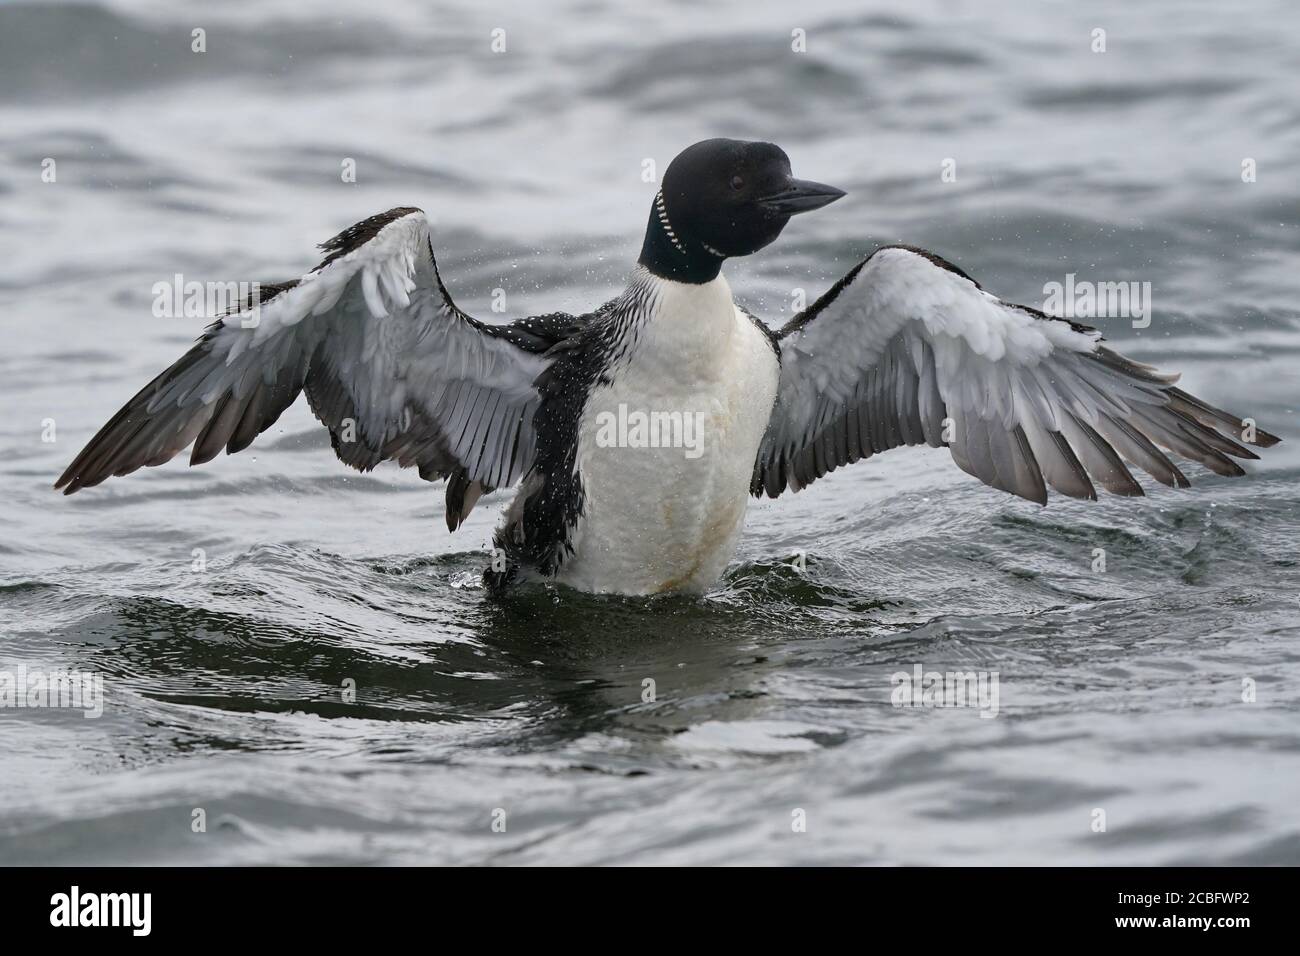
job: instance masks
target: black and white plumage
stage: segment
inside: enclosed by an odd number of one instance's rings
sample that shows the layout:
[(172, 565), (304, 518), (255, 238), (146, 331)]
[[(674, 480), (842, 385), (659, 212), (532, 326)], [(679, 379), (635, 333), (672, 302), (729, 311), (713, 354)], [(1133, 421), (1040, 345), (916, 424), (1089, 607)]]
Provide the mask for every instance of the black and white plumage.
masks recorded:
[(565, 317), (542, 316), (507, 327), (483, 325), (458, 310), (438, 277), (425, 214), (416, 208), (399, 208), (363, 221), (323, 244), (327, 258), (299, 281), (261, 286), (261, 301), (217, 320), (188, 353), (139, 392), (89, 443), (57, 483), (68, 494), (143, 466), (161, 464), (192, 444), (191, 465), (244, 449), (304, 391), (314, 413), (330, 431), (334, 450), (342, 461), (363, 471), (389, 459), (416, 468), (429, 480), (450, 476), (491, 488), (511, 485), (531, 467), (537, 443), (532, 424), (540, 399), (532, 381), (548, 365), (542, 354), (566, 333)]
[[(798, 490), (835, 468), (902, 445), (947, 445), (958, 466), (991, 486), (1046, 505), (1048, 486), (1071, 497), (1097, 499), (1095, 484), (1119, 496), (1144, 494), (1124, 462), (1138, 466), (1164, 485), (1188, 487), (1188, 479), (1160, 448), (1172, 451), (1225, 476), (1245, 474), (1232, 458), (1258, 458), (1235, 437), (1249, 432), (1244, 421), (1205, 404), (1173, 386), (1178, 377), (1127, 359), (1103, 344), (1098, 331), (995, 298), (961, 270), (923, 250), (895, 245), (879, 249), (779, 333), (783, 359), (779, 398), (758, 456), (752, 491), (775, 497), (785, 489)], [(1270, 447), (1278, 439), (1256, 429), (1253, 444)]]
[[(639, 264), (625, 292), (589, 315), (546, 314), (499, 327), (476, 321), (454, 305), (439, 275), (424, 213), (401, 207), (363, 221), (323, 245), (325, 261), (298, 281), (262, 286), (260, 300), (216, 321), (193, 348), (142, 390), (98, 432), (55, 484), (67, 493), (168, 460), (192, 444), (191, 465), (244, 449), (304, 391), (341, 461), (364, 471), (390, 459), (430, 480), (447, 479), (447, 525), (454, 532), (485, 491), (520, 484), (494, 539), (498, 552), (485, 579), (495, 588), (521, 578), (554, 580), (592, 591), (637, 594), (708, 589), (733, 555), (749, 496), (796, 491), (842, 465), (903, 445), (948, 446), (958, 466), (993, 487), (1045, 504), (1049, 487), (1073, 497), (1096, 498), (1096, 486), (1121, 495), (1142, 494), (1129, 463), (1174, 487), (1189, 484), (1168, 451), (1229, 476), (1243, 473), (1232, 459), (1257, 457), (1246, 445), (1270, 446), (1278, 439), (1173, 387), (1176, 379), (1111, 351), (1096, 331), (997, 299), (950, 263), (921, 250), (896, 245), (879, 249), (776, 334), (736, 306), (720, 269), (726, 258), (753, 253), (776, 239), (791, 216), (827, 205), (843, 192), (792, 178), (786, 154), (771, 144), (710, 140), (687, 149), (671, 164), (652, 206)], [(700, 424), (698, 451), (602, 441), (603, 427), (630, 408)]]

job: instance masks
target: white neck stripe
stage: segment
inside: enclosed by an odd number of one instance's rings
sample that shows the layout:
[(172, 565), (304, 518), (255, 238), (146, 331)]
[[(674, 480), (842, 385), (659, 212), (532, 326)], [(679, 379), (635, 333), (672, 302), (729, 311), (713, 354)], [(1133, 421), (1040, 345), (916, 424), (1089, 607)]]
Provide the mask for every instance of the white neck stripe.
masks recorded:
[(655, 204), (659, 219), (668, 237), (676, 249), (685, 256), (686, 250), (678, 239), (670, 223), (661, 189), (656, 195)]

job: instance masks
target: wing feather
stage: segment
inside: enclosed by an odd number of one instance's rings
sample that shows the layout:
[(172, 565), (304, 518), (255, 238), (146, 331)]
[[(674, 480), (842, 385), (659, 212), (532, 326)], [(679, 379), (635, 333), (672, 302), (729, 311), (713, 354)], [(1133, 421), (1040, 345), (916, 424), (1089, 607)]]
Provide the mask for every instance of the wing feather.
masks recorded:
[(419, 209), (398, 208), (356, 224), (322, 245), (327, 257), (299, 281), (265, 286), (257, 300), (217, 320), (182, 358), (154, 379), (101, 428), (55, 483), (68, 494), (144, 467), (162, 464), (192, 444), (191, 465), (245, 449), (305, 391), (314, 414), (329, 429), (335, 454), (348, 465), (366, 471), (387, 458), (417, 468), (425, 479), (458, 476), (457, 524), (483, 491), (517, 481), (531, 466), (535, 441), (532, 422), (541, 398), (533, 382), (547, 367), (545, 330), (566, 328), (559, 316), (527, 321), (518, 336), (508, 328), (482, 325), (459, 310), (446, 294), (431, 250), (428, 221)]
[(1234, 459), (1258, 458), (1248, 445), (1270, 447), (1277, 437), (1174, 386), (1178, 379), (1109, 349), (1094, 330), (996, 299), (954, 266), (923, 250), (894, 246), (878, 250), (778, 333), (782, 362), (777, 401), (755, 464), (751, 491), (775, 497), (787, 489), (797, 491), (837, 467), (901, 445), (948, 446), (956, 465), (991, 486), (1045, 505), (1048, 487), (1071, 497), (1095, 499), (1097, 485), (1118, 496), (1143, 495), (1129, 464), (1171, 487), (1186, 487), (1190, 482), (1162, 448), (1228, 477), (1245, 473)]

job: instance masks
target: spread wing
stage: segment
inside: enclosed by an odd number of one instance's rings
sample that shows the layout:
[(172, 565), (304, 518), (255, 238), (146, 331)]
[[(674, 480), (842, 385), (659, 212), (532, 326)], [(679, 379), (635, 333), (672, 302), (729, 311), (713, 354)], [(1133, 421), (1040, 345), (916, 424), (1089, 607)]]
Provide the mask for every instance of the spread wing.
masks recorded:
[(948, 446), (956, 465), (991, 486), (1045, 505), (1047, 485), (1071, 497), (1096, 499), (1094, 483), (1119, 496), (1144, 494), (1124, 462), (1137, 466), (1165, 485), (1185, 487), (1189, 481), (1164, 451), (1171, 451), (1225, 476), (1245, 473), (1232, 458), (1258, 458), (1245, 444), (1268, 447), (1278, 438), (1173, 386), (1177, 378), (1126, 358), (1105, 345), (1097, 331), (996, 299), (954, 266), (922, 250), (892, 245), (874, 253), (778, 333), (782, 364), (777, 401), (755, 465), (751, 491), (757, 495), (796, 491), (837, 467), (901, 445)]
[(452, 476), (462, 494), (510, 485), (531, 467), (537, 442), (532, 422), (540, 397), (532, 382), (547, 368), (548, 323), (494, 327), (477, 322), (454, 306), (438, 275), (425, 213), (415, 208), (398, 208), (362, 221), (321, 246), (327, 258), (298, 281), (261, 287), (260, 302), (247, 302), (209, 327), (192, 349), (147, 385), (94, 436), (55, 484), (67, 494), (169, 460), (192, 443), (191, 466), (244, 449), (305, 391), (314, 414), (330, 430), (334, 451), (343, 462), (364, 472), (386, 459), (417, 468), (426, 480)]

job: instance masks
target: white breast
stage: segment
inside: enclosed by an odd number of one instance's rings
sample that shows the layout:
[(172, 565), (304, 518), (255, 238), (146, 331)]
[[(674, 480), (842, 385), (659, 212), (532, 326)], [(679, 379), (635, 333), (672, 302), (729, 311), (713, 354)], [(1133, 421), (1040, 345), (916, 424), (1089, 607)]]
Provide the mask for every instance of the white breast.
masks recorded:
[(671, 591), (703, 592), (718, 579), (732, 556), (742, 528), (757, 449), (769, 419), (777, 388), (778, 362), (768, 339), (734, 304), (726, 280), (720, 276), (704, 286), (655, 279), (652, 313), (626, 354), (609, 370), (610, 385), (596, 387), (588, 399), (580, 429), (577, 460), (585, 495), (584, 513), (571, 538), (575, 552), (563, 566), (557, 580), (588, 591), (647, 595)]

